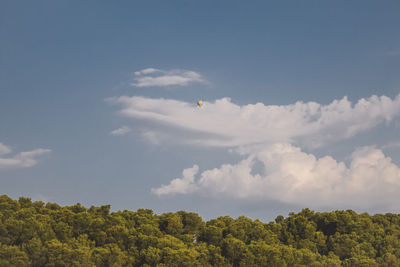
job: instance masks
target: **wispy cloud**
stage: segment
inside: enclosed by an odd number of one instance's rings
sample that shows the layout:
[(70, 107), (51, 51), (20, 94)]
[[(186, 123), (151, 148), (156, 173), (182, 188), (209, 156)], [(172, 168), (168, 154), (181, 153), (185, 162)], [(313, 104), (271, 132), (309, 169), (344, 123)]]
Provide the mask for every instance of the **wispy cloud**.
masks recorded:
[[(261, 103), (240, 106), (235, 104), (228, 98), (219, 99), (214, 102), (205, 102), (201, 109), (196, 108), (195, 104), (171, 99), (155, 99), (135, 96), (131, 97), (123, 96), (110, 100), (121, 106), (120, 112), (124, 117), (147, 120), (181, 129), (202, 133), (200, 137), (179, 138), (178, 142), (196, 144), (204, 146), (217, 146), (234, 147), (258, 144), (269, 144), (279, 142), (295, 143), (311, 147), (322, 146), (331, 142), (348, 138), (374, 127), (383, 122), (389, 122), (395, 117), (400, 115), (400, 95), (393, 99), (385, 96), (372, 96), (366, 99), (361, 99), (354, 105), (345, 97), (340, 100), (335, 100), (326, 106), (315, 102), (299, 102), (289, 105), (265, 105)], [(172, 134), (169, 138), (175, 138)]]
[(164, 71), (158, 69), (152, 68), (145, 68), (147, 69), (143, 69), (139, 71), (134, 72), (135, 75), (138, 76), (150, 74), (159, 72), (164, 73)]
[(37, 149), (30, 151), (25, 152), (21, 152), (12, 157), (5, 157), (3, 156), (12, 152), (10, 148), (1, 143), (0, 144), (0, 170), (3, 169), (11, 169), (24, 168), (31, 167), (37, 164), (38, 162), (36, 158), (44, 154), (52, 152), (48, 149)]
[(160, 143), (163, 138), (163, 134), (158, 132), (152, 131), (146, 130), (148, 131), (143, 131), (142, 134), (143, 138), (150, 143), (156, 145), (160, 144)]
[(153, 87), (174, 86), (172, 85), (181, 86), (185, 86), (191, 83), (204, 83), (205, 81), (202, 76), (198, 73), (194, 71), (184, 70), (179, 69), (171, 70), (163, 70), (153, 68), (149, 68), (134, 72), (136, 81), (130, 85), (138, 87), (148, 87), (155, 86)]
[(381, 148), (384, 149), (391, 148), (395, 148), (400, 147), (400, 141), (398, 142), (391, 142), (382, 146)]
[(123, 126), (110, 132), (111, 135), (118, 136), (122, 136), (130, 132), (131, 130), (130, 128), (126, 126)]

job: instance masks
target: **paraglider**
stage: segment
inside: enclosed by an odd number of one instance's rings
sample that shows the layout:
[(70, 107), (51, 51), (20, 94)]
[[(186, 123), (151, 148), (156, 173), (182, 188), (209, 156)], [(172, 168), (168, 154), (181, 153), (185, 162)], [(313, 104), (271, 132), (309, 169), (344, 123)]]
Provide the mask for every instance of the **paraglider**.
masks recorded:
[(198, 107), (202, 107), (203, 103), (203, 101), (202, 100), (198, 100), (197, 103)]

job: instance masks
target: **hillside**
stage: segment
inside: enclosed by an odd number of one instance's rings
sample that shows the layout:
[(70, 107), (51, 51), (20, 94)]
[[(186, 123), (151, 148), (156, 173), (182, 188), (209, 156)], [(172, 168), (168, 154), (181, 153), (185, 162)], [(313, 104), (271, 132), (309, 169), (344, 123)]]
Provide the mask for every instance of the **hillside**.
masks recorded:
[(110, 212), (110, 205), (86, 208), (80, 204), (63, 207), (55, 203), (34, 202), (29, 198), (21, 197), (17, 201), (3, 194), (0, 198), (0, 266), (400, 266), (400, 214), (358, 214), (354, 211), (316, 212), (306, 209), (296, 214), (292, 213), (286, 218), (280, 215), (274, 221), (267, 223), (241, 216), (236, 219), (226, 216), (221, 217), (204, 222), (198, 214), (183, 211), (158, 215), (147, 209), (140, 209), (136, 211), (126, 211)]

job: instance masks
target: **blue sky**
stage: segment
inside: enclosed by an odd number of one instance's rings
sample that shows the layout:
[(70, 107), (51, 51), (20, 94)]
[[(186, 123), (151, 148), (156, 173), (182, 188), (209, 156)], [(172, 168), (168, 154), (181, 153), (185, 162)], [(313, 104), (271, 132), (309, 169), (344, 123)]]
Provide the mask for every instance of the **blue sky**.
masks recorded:
[[(67, 204), (79, 202), (85, 205), (111, 204), (113, 209), (151, 208), (157, 212), (184, 210), (194, 211), (207, 218), (228, 214), (232, 216), (245, 215), (266, 220), (306, 207), (322, 210), (345, 208), (371, 212), (399, 212), (396, 194), (400, 193), (400, 119), (400, 33), (400, 4), (396, 1), (263, 1), (199, 1), (184, 0), (180, 1), (17, 1), (0, 1), (0, 193), (15, 197), (24, 196)], [(194, 105), (199, 98), (206, 102), (200, 110)]]

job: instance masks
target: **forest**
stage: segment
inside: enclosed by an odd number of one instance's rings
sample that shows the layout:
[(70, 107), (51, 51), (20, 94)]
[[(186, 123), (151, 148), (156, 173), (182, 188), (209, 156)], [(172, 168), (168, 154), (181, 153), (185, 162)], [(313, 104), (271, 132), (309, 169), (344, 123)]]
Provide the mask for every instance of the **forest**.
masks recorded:
[(298, 213), (291, 213), (286, 217), (280, 215), (273, 221), (267, 223), (242, 216), (235, 219), (228, 216), (222, 216), (205, 222), (198, 214), (182, 211), (158, 215), (149, 209), (128, 210), (111, 212), (110, 205), (87, 208), (78, 203), (72, 206), (61, 206), (55, 203), (35, 201), (23, 196), (15, 200), (3, 194), (0, 198), (0, 266), (278, 266), (400, 266), (400, 215), (391, 213), (370, 215), (366, 213), (359, 214), (351, 210), (341, 210), (330, 212), (316, 212), (306, 208)]

